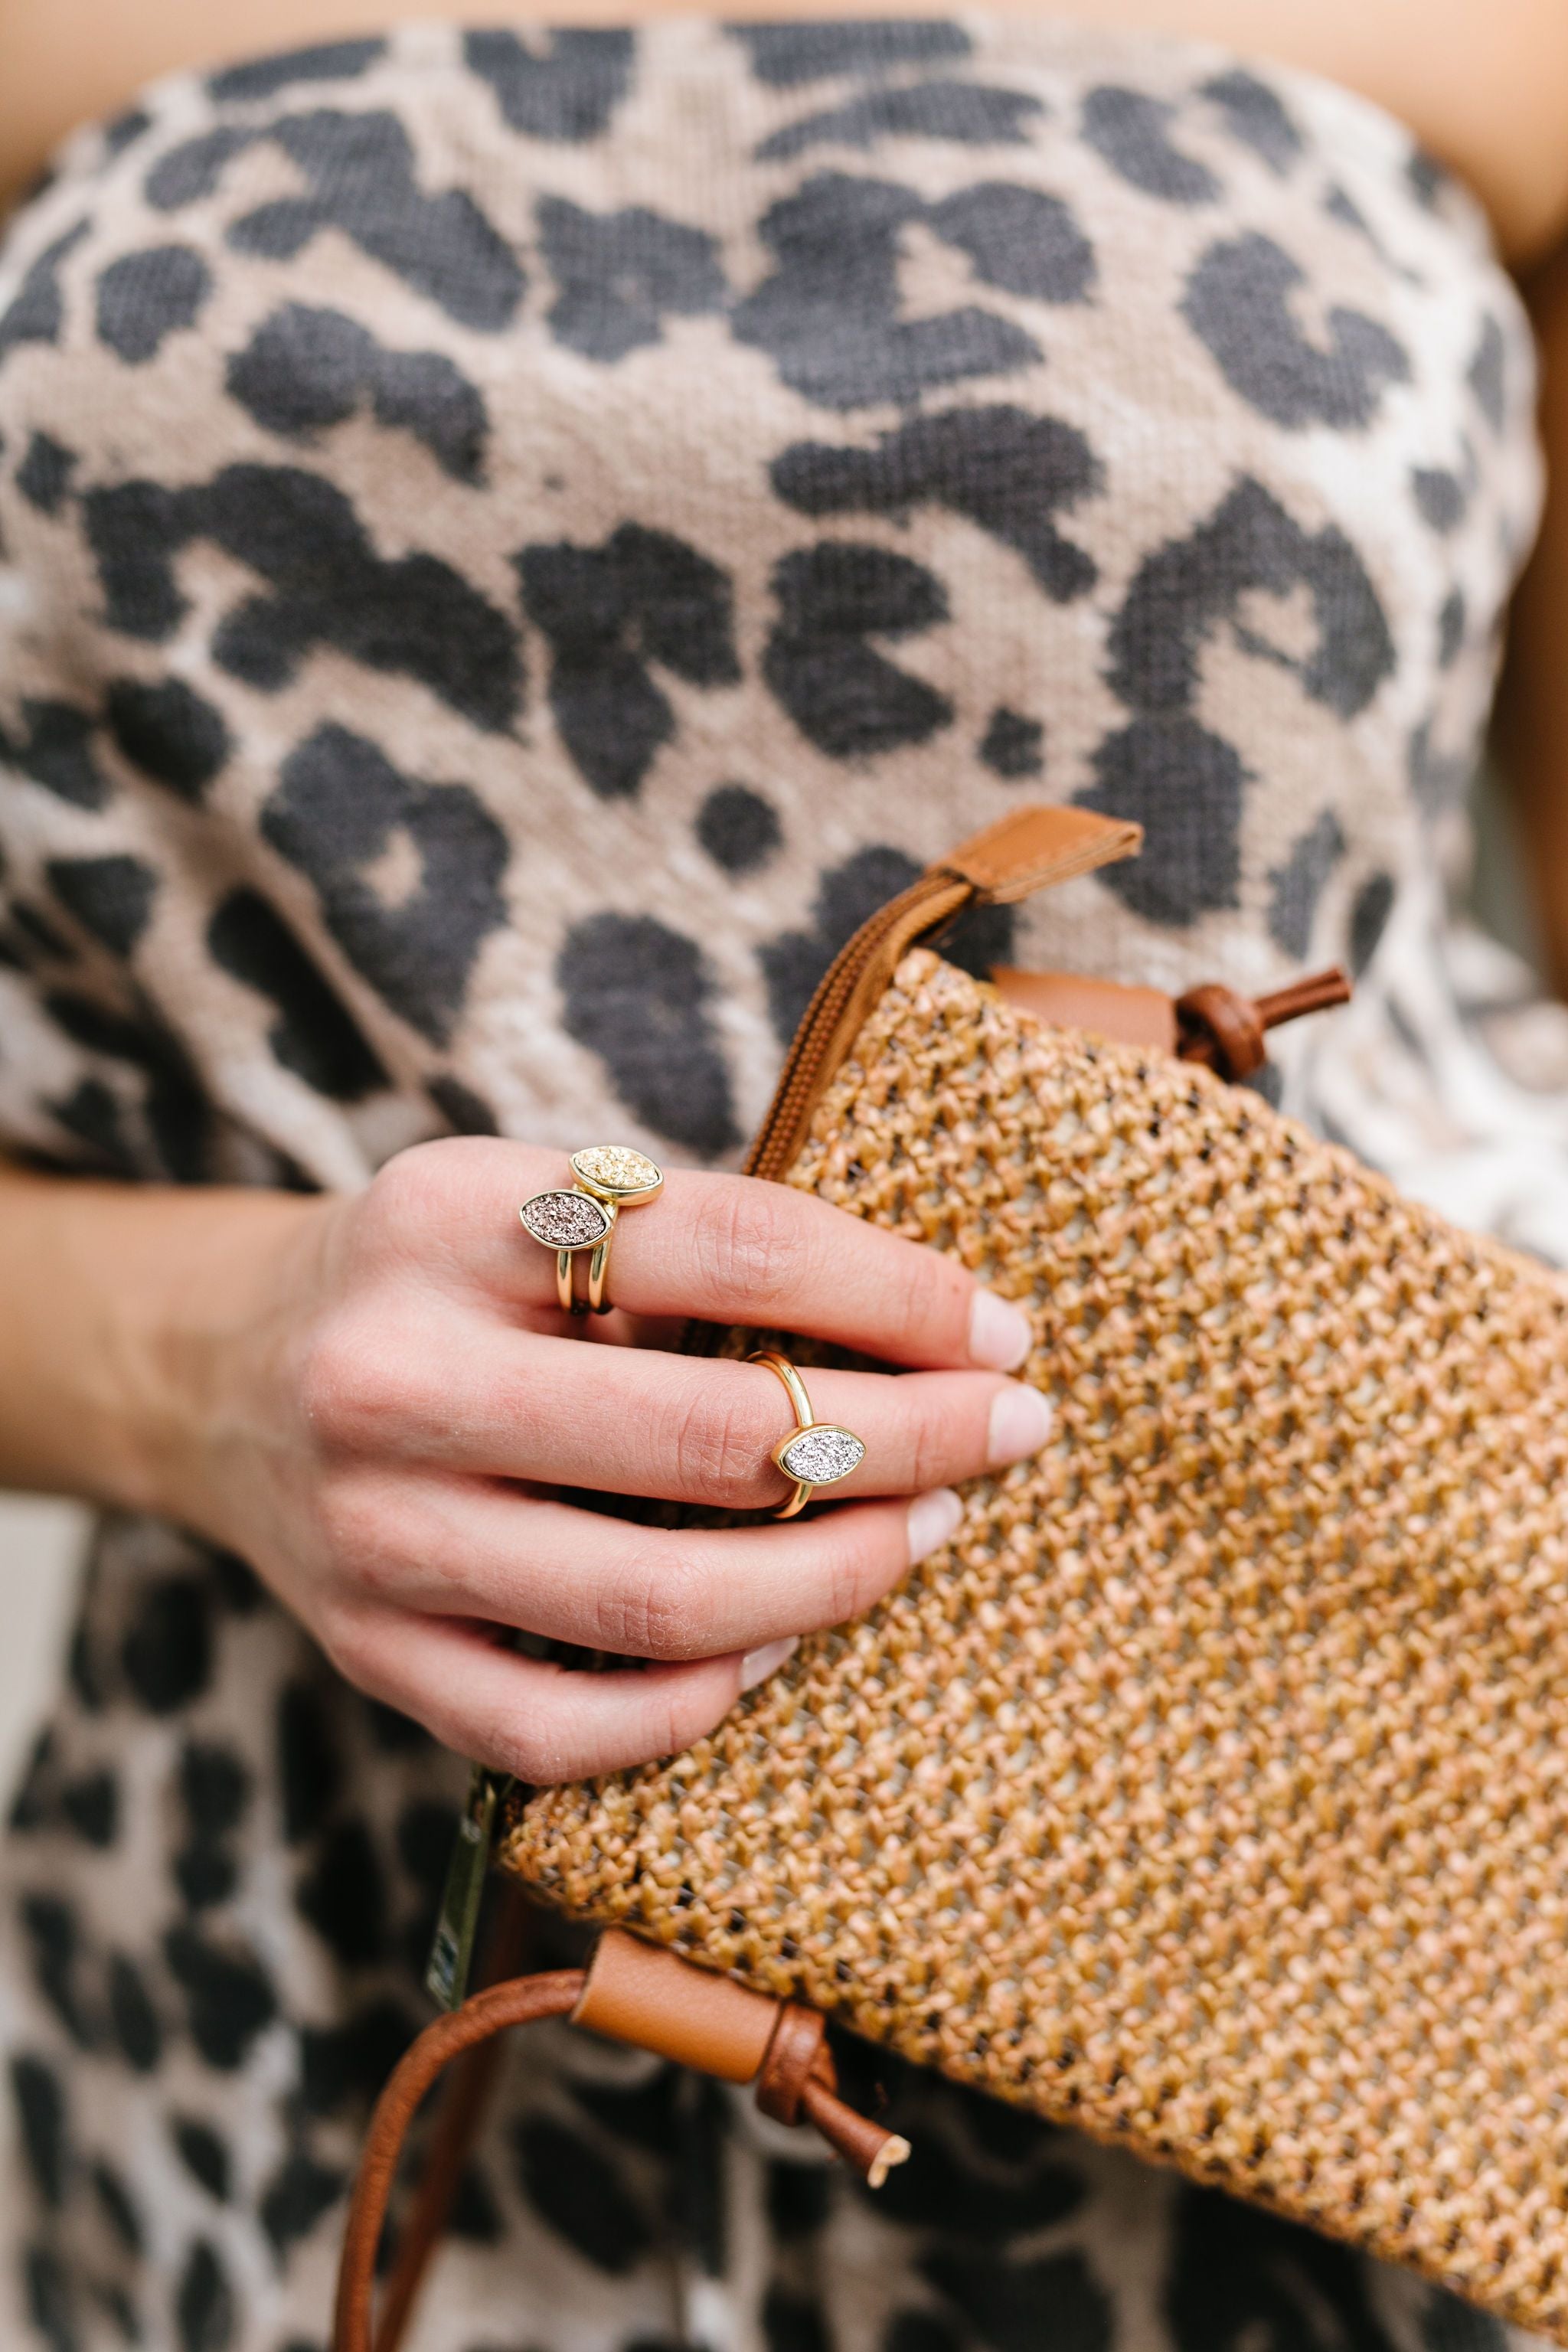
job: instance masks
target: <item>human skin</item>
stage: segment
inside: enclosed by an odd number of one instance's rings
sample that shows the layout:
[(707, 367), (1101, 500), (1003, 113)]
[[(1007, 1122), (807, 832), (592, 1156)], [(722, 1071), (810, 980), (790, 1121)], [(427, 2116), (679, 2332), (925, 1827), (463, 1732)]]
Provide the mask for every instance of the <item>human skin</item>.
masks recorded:
[[(565, 1162), (518, 1144), (448, 1141), (403, 1155), (353, 1201), (121, 1186), (0, 1173), (0, 1481), (165, 1514), (245, 1554), (353, 1682), (416, 1717), (456, 1748), (542, 1782), (675, 1750), (716, 1721), (783, 1640), (868, 1606), (952, 1525), (946, 1485), (1043, 1441), (1032, 1394), (999, 1376), (1021, 1356), (1026, 1334), (958, 1268), (795, 1194), (733, 1178), (676, 1174), (659, 1203), (626, 1218), (615, 1244), (615, 1293), (633, 1313), (572, 1338), (555, 1305), (551, 1255), (520, 1237), (516, 1202), (566, 1176)], [(1500, 714), (1549, 958), (1559, 987), (1568, 982), (1568, 7), (1542, 0), (1079, 0), (1079, 17), (1212, 39), (1323, 73), (1384, 105), (1476, 191), (1532, 307), (1545, 362), (1544, 427), (1552, 487), (1540, 545), (1518, 597)], [(503, 0), (229, 0), (221, 11), (178, 0), (0, 0), (0, 205), (74, 123), (113, 111), (154, 74), (435, 14), (518, 21)], [(783, 1494), (765, 1455), (788, 1422), (783, 1392), (765, 1370), (636, 1352), (669, 1346), (670, 1319), (689, 1314), (822, 1335), (914, 1370), (914, 1377), (814, 1375), (814, 1404), (868, 1440), (854, 1504), (796, 1525), (696, 1537), (639, 1530), (552, 1500), (557, 1486), (761, 1507)], [(570, 1677), (497, 1645), (496, 1625), (558, 1634), (653, 1663), (642, 1670)], [(605, 20), (595, 0), (551, 0), (552, 23)], [(727, 0), (725, 15), (780, 15), (779, 0)], [(840, 0), (795, 0), (794, 15), (843, 14)], [(855, 0), (855, 13), (908, 12), (908, 0)], [(665, 12), (616, 0), (619, 23)]]

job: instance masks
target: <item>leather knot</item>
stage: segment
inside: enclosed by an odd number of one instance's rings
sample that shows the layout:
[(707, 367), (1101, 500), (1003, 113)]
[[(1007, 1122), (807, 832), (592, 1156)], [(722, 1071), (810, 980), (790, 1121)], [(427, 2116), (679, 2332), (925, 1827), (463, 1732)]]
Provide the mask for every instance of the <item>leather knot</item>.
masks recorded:
[(1223, 1077), (1234, 1083), (1254, 1075), (1266, 1062), (1265, 1021), (1258, 1005), (1223, 983), (1208, 983), (1191, 990), (1176, 1002), (1184, 1058), (1206, 1061)]
[(835, 2071), (826, 2046), (826, 2024), (822, 2014), (794, 2002), (783, 2004), (755, 2084), (755, 2101), (761, 2112), (773, 2120), (793, 2126), (799, 2119), (805, 2083), (815, 2074), (831, 2089), (836, 2087)]

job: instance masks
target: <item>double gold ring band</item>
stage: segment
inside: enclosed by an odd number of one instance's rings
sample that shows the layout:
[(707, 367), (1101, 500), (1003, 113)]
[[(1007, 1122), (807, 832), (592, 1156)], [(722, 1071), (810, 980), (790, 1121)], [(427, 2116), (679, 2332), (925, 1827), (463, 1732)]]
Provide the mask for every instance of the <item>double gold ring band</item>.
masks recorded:
[[(655, 1199), (664, 1185), (663, 1171), (647, 1156), (626, 1146), (598, 1145), (572, 1154), (573, 1188), (545, 1191), (528, 1199), (520, 1209), (521, 1223), (533, 1240), (555, 1252), (557, 1297), (563, 1312), (574, 1315), (608, 1313), (607, 1282), (611, 1245), (620, 1213)], [(579, 1298), (574, 1290), (574, 1260), (584, 1252), (588, 1254), (587, 1297)]]
[(795, 1414), (796, 1427), (772, 1449), (770, 1458), (793, 1486), (793, 1493), (773, 1515), (780, 1519), (792, 1518), (804, 1509), (818, 1487), (837, 1483), (854, 1472), (865, 1456), (866, 1445), (856, 1433), (839, 1425), (816, 1421), (802, 1377), (790, 1360), (777, 1350), (757, 1350), (746, 1360), (772, 1370), (784, 1385)]

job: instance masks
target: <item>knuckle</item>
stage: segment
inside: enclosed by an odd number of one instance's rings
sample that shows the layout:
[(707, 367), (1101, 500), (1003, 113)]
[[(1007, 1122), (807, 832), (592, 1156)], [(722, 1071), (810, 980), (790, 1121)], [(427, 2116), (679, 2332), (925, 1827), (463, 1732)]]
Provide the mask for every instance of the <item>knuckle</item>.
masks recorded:
[(887, 1338), (903, 1355), (936, 1348), (961, 1349), (971, 1286), (970, 1277), (934, 1251), (912, 1244), (907, 1253), (901, 1253), (896, 1276), (889, 1282), (883, 1320)]
[(597, 1644), (616, 1655), (673, 1661), (701, 1654), (712, 1608), (708, 1578), (688, 1555), (672, 1546), (668, 1554), (660, 1551), (633, 1560), (598, 1596), (595, 1612)]
[(316, 1507), (317, 1524), (333, 1577), (361, 1601), (379, 1599), (387, 1586), (394, 1551), (390, 1537), (395, 1516), (387, 1512), (383, 1494), (366, 1480), (340, 1475), (324, 1479), (319, 1491)]
[(744, 1179), (715, 1188), (701, 1214), (700, 1240), (721, 1295), (760, 1308), (780, 1307), (797, 1296), (813, 1255), (803, 1202), (779, 1186)]
[(372, 1324), (363, 1314), (341, 1312), (318, 1324), (304, 1345), (298, 1374), (299, 1400), (307, 1423), (320, 1445), (329, 1452), (359, 1450), (369, 1442), (384, 1409), (393, 1351), (378, 1341)]

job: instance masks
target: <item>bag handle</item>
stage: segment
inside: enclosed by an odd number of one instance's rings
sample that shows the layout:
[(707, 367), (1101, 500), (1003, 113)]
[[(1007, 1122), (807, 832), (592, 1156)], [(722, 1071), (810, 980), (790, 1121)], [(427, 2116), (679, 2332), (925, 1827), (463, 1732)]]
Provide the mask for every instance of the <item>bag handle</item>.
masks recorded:
[[(761, 1993), (616, 1928), (603, 1934), (586, 1969), (563, 1969), (514, 1978), (484, 1990), (425, 2029), (400, 2061), (377, 2102), (362, 2152), (340, 2262), (331, 2352), (396, 2352), (445, 2221), (494, 2074), (494, 2038), (510, 2029), (556, 2016), (731, 2082), (753, 2084), (760, 2111), (782, 2124), (809, 2123), (876, 2188), (910, 2153), (909, 2143), (841, 2101), (821, 2013)], [(412, 2118), (447, 2065), (473, 2053), (444, 2110), (401, 2237), (377, 2327), (374, 2313), (375, 2264), (389, 2199)]]

